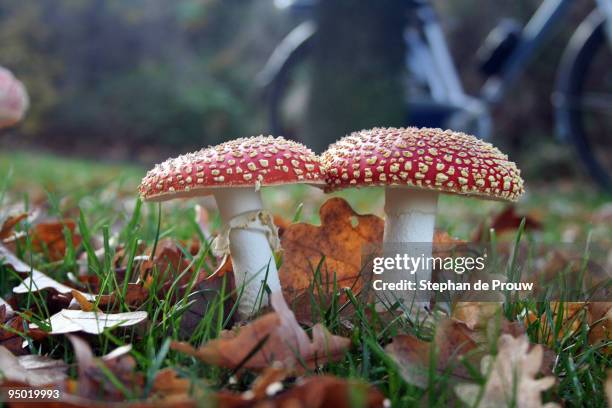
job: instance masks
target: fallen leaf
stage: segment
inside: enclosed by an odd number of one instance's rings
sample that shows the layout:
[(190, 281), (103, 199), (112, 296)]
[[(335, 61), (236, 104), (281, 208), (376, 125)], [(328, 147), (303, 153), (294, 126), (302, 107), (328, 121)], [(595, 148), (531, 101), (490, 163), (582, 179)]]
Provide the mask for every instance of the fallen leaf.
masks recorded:
[[(0, 263), (8, 265), (18, 273), (23, 274), (28, 274), (21, 284), (13, 288), (13, 293), (22, 294), (34, 292), (46, 289), (52, 289), (63, 294), (71, 294), (74, 289), (55, 280), (22, 261), (4, 246), (0, 243)], [(95, 300), (95, 295), (78, 291), (87, 299), (90, 300)]]
[(33, 340), (40, 340), (47, 336), (45, 332), (39, 329), (32, 328), (28, 323), (24, 321), (22, 315), (15, 315), (11, 317), (6, 314), (6, 306), (3, 304), (0, 308), (0, 320), (1, 324), (0, 329), (0, 344), (5, 347), (14, 354), (24, 354), (23, 345), (24, 341), (22, 336), (26, 335)]
[[(144, 285), (140, 283), (127, 283), (126, 290), (124, 295), (116, 292), (106, 295), (100, 295), (96, 296), (94, 303), (97, 302), (98, 309), (104, 309), (105, 313), (111, 311), (117, 308), (121, 302), (120, 302), (119, 298), (127, 305), (133, 308), (135, 308), (143, 304), (148, 298), (150, 293), (148, 289), (144, 287)], [(93, 303), (85, 298), (84, 300)], [(78, 304), (82, 304), (80, 300)]]
[(9, 318), (13, 316), (14, 314), (14, 310), (10, 304), (5, 300), (2, 298), (0, 298), (0, 308), (4, 308), (3, 312), (1, 314), (2, 318), (1, 321), (5, 321), (5, 318)]
[(279, 238), (280, 236), (281, 238), (287, 228), (292, 224), (292, 222), (281, 216), (277, 214), (275, 214), (274, 216), (273, 214), (273, 219), (274, 223), (278, 229)]
[[(141, 264), (141, 279), (146, 280), (147, 276), (152, 272), (152, 268), (155, 267), (162, 283), (167, 282), (171, 284), (181, 273), (190, 267), (190, 262), (185, 257), (181, 249), (176, 242), (168, 238), (159, 241), (156, 248), (153, 260), (151, 260), (152, 253), (152, 248), (148, 250), (147, 254), (148, 260)], [(191, 274), (184, 274), (181, 278), (181, 285), (191, 280)]]
[[(434, 245), (432, 249), (433, 254), (435, 257), (437, 251), (444, 253), (446, 253), (458, 246), (465, 246), (468, 242), (451, 236), (448, 232), (438, 229), (434, 229), (433, 242)], [(442, 256), (441, 254), (437, 256)]]
[(163, 298), (169, 290), (173, 289), (172, 301), (183, 297), (186, 290), (190, 288), (190, 283), (193, 279), (193, 275), (197, 274), (193, 286), (195, 287), (209, 278), (205, 268), (195, 271), (191, 262), (185, 255), (178, 243), (170, 239), (163, 239), (158, 244), (153, 259), (151, 260), (152, 248), (148, 249), (146, 257), (147, 259), (140, 264), (140, 282), (144, 282), (143, 289), (148, 289), (147, 283), (152, 283), (155, 278), (160, 283), (157, 293), (158, 298)]
[(608, 403), (608, 407), (612, 407), (612, 370), (608, 370), (605, 385), (605, 391)]
[(254, 392), (250, 390), (240, 395), (224, 391), (218, 392), (214, 398), (218, 408), (244, 408), (248, 407), (263, 408), (325, 408), (329, 407), (340, 408), (348, 408), (356, 406), (367, 408), (381, 408), (390, 406), (389, 402), (380, 391), (366, 383), (359, 381), (343, 379), (327, 375), (311, 377), (299, 382), (289, 390), (284, 390), (281, 383), (273, 383), (268, 387), (265, 397), (257, 398)]
[[(69, 333), (81, 331), (92, 334), (100, 334), (106, 329), (117, 327), (126, 327), (135, 325), (144, 321), (147, 317), (147, 312), (141, 311), (111, 314), (107, 314), (99, 312), (88, 312), (80, 310), (75, 310), (65, 309), (50, 317), (49, 321), (51, 326), (51, 331), (48, 333), (52, 335)], [(32, 323), (31, 328), (38, 327)]]
[[(588, 312), (588, 321), (590, 329), (588, 338), (591, 345), (598, 345), (604, 342), (609, 342), (612, 338), (612, 302), (591, 302), (586, 305)], [(608, 345), (601, 349), (607, 354), (612, 353), (612, 346)]]
[(516, 321), (510, 321), (501, 316), (501, 319), (491, 319), (487, 328), (490, 336), (488, 337), (491, 339), (493, 335), (496, 340), (502, 334), (508, 334), (514, 337), (518, 337), (526, 334), (526, 328), (522, 322)]
[(509, 335), (501, 335), (498, 341), (498, 354), (494, 356), (484, 356), (481, 361), (481, 372), (487, 379), (483, 390), (477, 384), (460, 384), (455, 387), (455, 391), (461, 401), (470, 406), (477, 406), (481, 408), (490, 408), (504, 406), (513, 406), (525, 408), (560, 407), (557, 403), (542, 403), (541, 393), (554, 385), (556, 379), (552, 376), (536, 379), (535, 377), (540, 370), (543, 357), (543, 348), (538, 345), (533, 346), (529, 352), (530, 344), (526, 335), (515, 338)]
[(95, 295), (93, 294), (82, 292), (61, 283), (39, 271), (32, 268), (30, 275), (24, 279), (22, 283), (13, 288), (13, 293), (20, 294), (25, 294), (40, 291), (46, 289), (52, 289), (62, 294), (71, 294), (75, 291), (80, 293), (84, 298), (91, 301), (95, 300)]
[(513, 231), (519, 228), (523, 218), (525, 218), (525, 230), (540, 230), (542, 226), (541, 222), (534, 217), (529, 215), (523, 216), (516, 213), (516, 208), (512, 205), (506, 207), (503, 211), (494, 216), (488, 227), (487, 228), (484, 222), (474, 231), (472, 238), (472, 242), (481, 242), (489, 239), (489, 232), (491, 228), (499, 235), (503, 233)]
[(141, 388), (144, 383), (144, 375), (135, 371), (136, 361), (126, 352), (131, 349), (127, 347), (122, 347), (100, 358), (95, 357), (88, 343), (78, 336), (67, 335), (74, 349), (77, 361), (78, 373), (78, 379), (67, 385), (71, 394), (90, 399), (102, 398), (106, 401), (123, 401), (126, 397), (122, 391), (109, 378), (108, 372), (126, 389), (133, 392)]
[(3, 380), (13, 381), (35, 386), (41, 386), (56, 383), (64, 380), (67, 376), (66, 372), (68, 367), (62, 360), (55, 360), (45, 356), (35, 355), (28, 355), (17, 357), (10, 352), (6, 347), (0, 345), (0, 370), (3, 376)]
[(71, 292), (73, 297), (78, 303), (83, 311), (85, 311), (90, 312), (94, 310), (94, 304), (89, 301), (85, 296), (78, 291), (76, 290), (72, 290)]
[(24, 212), (16, 215), (7, 217), (3, 222), (2, 226), (0, 226), (0, 241), (7, 239), (11, 236), (14, 228), (17, 224), (28, 217), (28, 213)]
[(358, 294), (364, 285), (364, 278), (361, 274), (366, 255), (379, 249), (382, 242), (384, 221), (375, 215), (361, 215), (355, 212), (346, 201), (340, 198), (331, 198), (320, 207), (321, 227), (305, 223), (295, 223), (288, 226), (282, 236), (281, 243), (284, 250), (283, 263), (279, 271), (279, 275), (285, 296), (292, 305), (305, 295), (312, 283), (314, 274), (322, 258), (326, 257), (320, 269), (322, 282), (330, 282), (329, 286), (321, 289), (331, 291), (335, 279), (339, 288), (348, 287)]
[(397, 364), (403, 377), (407, 382), (423, 388), (427, 386), (431, 362), (436, 361), (435, 369), (437, 373), (450, 372), (453, 376), (461, 378), (471, 378), (466, 367), (462, 364), (462, 360), (473, 361), (478, 347), (472, 336), (473, 332), (464, 323), (449, 319), (444, 319), (437, 326), (433, 342), (428, 342), (411, 335), (399, 335), (393, 338), (392, 342), (385, 347), (385, 351)]
[(266, 368), (256, 379), (251, 387), (251, 391), (253, 395), (253, 399), (258, 400), (266, 397), (269, 389), (284, 380), (288, 375), (288, 371), (279, 365), (273, 365)]
[(486, 329), (491, 319), (498, 315), (503, 304), (496, 302), (462, 302), (464, 301), (455, 303), (452, 312), (451, 317), (464, 323), (470, 329), (477, 330)]
[(64, 231), (67, 229), (70, 233), (72, 244), (75, 248), (81, 243), (81, 239), (79, 235), (75, 233), (76, 223), (72, 220), (67, 219), (58, 221), (38, 223), (30, 233), (32, 240), (32, 247), (35, 252), (47, 252), (50, 259), (54, 261), (62, 259), (65, 254), (67, 245)]
[[(536, 273), (531, 276), (525, 277), (524, 281), (534, 283), (534, 297), (545, 296), (549, 298), (563, 298), (566, 291), (562, 287), (573, 288), (578, 291), (582, 289), (586, 292), (596, 288), (599, 288), (591, 294), (590, 299), (602, 301), (610, 298), (609, 287), (610, 278), (607, 269), (597, 260), (598, 256), (594, 255), (589, 259), (585, 259), (585, 255), (581, 251), (564, 248), (549, 250), (538, 256)], [(569, 295), (569, 297), (579, 299), (574, 295)]]
[(16, 272), (21, 273), (28, 273), (33, 269), (28, 265), (22, 261), (0, 242), (0, 261), (2, 264), (11, 266)]
[(350, 340), (343, 337), (332, 335), (319, 323), (312, 328), (312, 341), (298, 324), (293, 313), (288, 307), (280, 293), (273, 293), (270, 298), (274, 313), (269, 313), (242, 327), (237, 331), (226, 333), (220, 338), (209, 342), (198, 349), (186, 343), (173, 342), (171, 346), (174, 350), (180, 351), (194, 356), (209, 364), (233, 369), (241, 366), (248, 369), (263, 370), (275, 362), (288, 370), (303, 371), (302, 362), (310, 368), (341, 358), (350, 345)]
[(153, 393), (160, 397), (165, 397), (177, 395), (187, 395), (191, 387), (191, 382), (185, 378), (180, 378), (175, 370), (171, 368), (164, 368), (157, 373), (155, 377), (152, 389)]
[[(212, 309), (217, 307), (220, 293), (230, 293), (234, 290), (233, 283), (233, 279), (223, 278), (223, 274), (214, 273), (206, 279), (196, 284), (188, 296), (189, 307), (182, 316), (180, 322), (180, 331), (181, 337), (186, 338), (191, 337), (194, 331), (205, 317)], [(219, 319), (231, 326), (234, 319), (234, 314), (230, 315), (233, 305), (233, 300), (231, 296), (226, 296), (223, 308), (223, 316), (219, 316), (216, 312)], [(225, 267), (226, 263), (220, 267)]]
[[(552, 346), (556, 340), (560, 340), (566, 336), (573, 334), (580, 329), (585, 322), (588, 322), (588, 315), (585, 302), (550, 302), (552, 321), (545, 312), (540, 317), (534, 312), (530, 310), (525, 317), (526, 324), (532, 324), (539, 320), (539, 333), (541, 342)], [(558, 319), (562, 321), (556, 337), (553, 336)]]

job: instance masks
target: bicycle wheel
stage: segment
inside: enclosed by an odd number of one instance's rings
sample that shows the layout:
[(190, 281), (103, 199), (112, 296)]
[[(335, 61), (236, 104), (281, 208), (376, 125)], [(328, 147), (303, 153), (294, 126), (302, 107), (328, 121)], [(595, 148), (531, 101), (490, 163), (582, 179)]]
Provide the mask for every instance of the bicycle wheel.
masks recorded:
[(307, 108), (310, 97), (311, 83), (311, 68), (310, 55), (314, 32), (302, 40), (287, 56), (280, 66), (269, 84), (267, 103), (268, 118), (272, 134), (281, 135), (293, 140), (308, 144), (304, 126)]
[(612, 190), (612, 68), (612, 46), (608, 44), (604, 24), (605, 18), (595, 10), (579, 28), (572, 39), (564, 56), (558, 84), (557, 98), (558, 129), (572, 141), (583, 163), (594, 180), (605, 189)]

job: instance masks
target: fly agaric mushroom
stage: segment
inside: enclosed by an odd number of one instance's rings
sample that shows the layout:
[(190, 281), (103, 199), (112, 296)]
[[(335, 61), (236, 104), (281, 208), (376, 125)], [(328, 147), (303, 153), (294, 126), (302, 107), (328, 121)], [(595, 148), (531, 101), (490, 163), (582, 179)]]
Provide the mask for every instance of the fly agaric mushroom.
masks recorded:
[(15, 78), (11, 72), (5, 68), (0, 67), (0, 128), (8, 127), (14, 125), (22, 119), (29, 104), (28, 95), (21, 81)]
[[(447, 130), (411, 127), (407, 128), (377, 128), (352, 133), (333, 144), (321, 155), (321, 162), (326, 170), (327, 192), (350, 187), (385, 186), (385, 225), (383, 246), (386, 253), (396, 251), (390, 249), (399, 244), (411, 244), (407, 251), (410, 257), (431, 257), (438, 198), (439, 193), (460, 194), (495, 200), (516, 201), (524, 192), (523, 181), (515, 164), (491, 144), (466, 134)], [(385, 272), (385, 282), (399, 282), (407, 278), (417, 282), (431, 279), (431, 264), (423, 266), (409, 278), (407, 272), (397, 269)], [(408, 304), (416, 299), (409, 291), (384, 290), (382, 296), (387, 299), (391, 296)]]
[(236, 286), (243, 285), (238, 307), (240, 317), (245, 318), (257, 311), (260, 304), (267, 301), (261, 285), (263, 279), (272, 292), (282, 291), (273, 254), (280, 246), (277, 230), (270, 214), (264, 211), (259, 190), (260, 186), (269, 186), (300, 183), (324, 185), (323, 176), (317, 156), (304, 145), (278, 137), (258, 137), (241, 138), (167, 160), (148, 172), (138, 190), (145, 201), (162, 201), (183, 197), (192, 197), (214, 194), (224, 227), (213, 243), (213, 252), (218, 256), (231, 254)]

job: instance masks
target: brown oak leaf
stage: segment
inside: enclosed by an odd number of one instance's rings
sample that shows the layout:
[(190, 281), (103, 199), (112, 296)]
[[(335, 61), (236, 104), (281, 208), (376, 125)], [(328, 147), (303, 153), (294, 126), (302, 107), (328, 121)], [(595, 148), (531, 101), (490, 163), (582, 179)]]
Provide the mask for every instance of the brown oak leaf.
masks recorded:
[(17, 357), (10, 352), (6, 347), (0, 346), (0, 370), (2, 373), (3, 381), (11, 381), (18, 382), (34, 386), (42, 386), (63, 381), (67, 376), (68, 365), (60, 360), (55, 360), (45, 356), (37, 355), (28, 355)]
[[(320, 269), (320, 281), (330, 284), (322, 290), (330, 290), (335, 279), (339, 288), (348, 287), (356, 294), (364, 287), (364, 278), (362, 271), (366, 253), (375, 253), (382, 243), (384, 220), (374, 215), (361, 215), (355, 212), (346, 201), (340, 198), (331, 198), (320, 207), (321, 227), (305, 223), (295, 223), (286, 227), (282, 236), (281, 243), (284, 250), (283, 261), (279, 274), (284, 293), (290, 304), (298, 310), (298, 316), (302, 317), (297, 305), (306, 294), (313, 280), (314, 274), (322, 258), (325, 257)], [(309, 302), (306, 298), (305, 303)]]
[(269, 313), (242, 327), (238, 331), (226, 332), (220, 338), (210, 341), (198, 349), (186, 343), (175, 342), (170, 346), (174, 349), (194, 356), (209, 364), (230, 368), (242, 367), (255, 370), (262, 370), (276, 362), (286, 369), (301, 372), (305, 367), (312, 368), (329, 361), (337, 360), (343, 356), (350, 344), (350, 340), (343, 337), (332, 335), (319, 323), (312, 328), (312, 341), (298, 324), (293, 313), (288, 307), (280, 293), (273, 293), (270, 299), (275, 312)]
[(524, 216), (519, 215), (513, 205), (511, 205), (506, 207), (503, 211), (494, 216), (488, 227), (483, 222), (474, 232), (472, 238), (472, 242), (479, 242), (489, 239), (489, 233), (490, 229), (494, 229), (497, 234), (516, 230), (520, 225), (524, 217), (525, 219), (525, 230), (538, 230), (542, 228), (541, 222), (535, 217), (530, 215)]
[(67, 248), (66, 237), (63, 230), (67, 228), (70, 233), (72, 240), (72, 245), (76, 247), (80, 245), (81, 237), (75, 233), (76, 223), (72, 220), (66, 219), (66, 220), (38, 223), (31, 232), (32, 242), (32, 247), (34, 251), (41, 252), (47, 251), (50, 259), (55, 261), (63, 258)]
[(481, 361), (481, 372), (487, 379), (483, 390), (477, 384), (461, 384), (455, 387), (456, 394), (465, 404), (482, 408), (490, 408), (504, 406), (512, 406), (528, 408), (559, 407), (557, 403), (543, 403), (541, 399), (541, 393), (554, 385), (555, 380), (552, 376), (536, 379), (543, 359), (543, 348), (539, 345), (531, 346), (526, 336), (514, 337), (510, 335), (502, 335), (498, 341), (498, 354), (494, 357), (490, 355), (484, 356)]
[(461, 361), (464, 357), (473, 362), (479, 347), (473, 338), (474, 332), (463, 323), (450, 319), (444, 319), (437, 326), (436, 332), (432, 342), (428, 342), (411, 335), (397, 335), (385, 349), (392, 359), (397, 363), (402, 375), (407, 382), (422, 387), (426, 387), (431, 363), (436, 361), (436, 371), (440, 373), (448, 371), (454, 376), (461, 378), (470, 378), (467, 369)]
[(282, 384), (276, 383), (277, 387), (269, 387), (265, 396), (258, 397), (250, 390), (241, 395), (224, 391), (218, 392), (215, 396), (218, 408), (245, 408), (249, 407), (260, 408), (325, 408), (329, 407), (340, 408), (349, 408), (355, 406), (367, 408), (381, 408), (390, 406), (389, 402), (379, 390), (366, 383), (353, 380), (347, 380), (327, 375), (310, 377), (298, 383), (288, 390), (283, 390)]
[(0, 227), (0, 241), (9, 238), (13, 234), (13, 230), (17, 224), (28, 217), (28, 213), (24, 212), (13, 216), (10, 216), (5, 219)]
[[(576, 332), (580, 329), (585, 322), (588, 322), (589, 316), (585, 302), (550, 302), (552, 321), (548, 318), (546, 313), (540, 316), (530, 310), (526, 315), (525, 318), (527, 324), (531, 324), (539, 319), (539, 333), (543, 343), (550, 345), (566, 336)], [(555, 340), (554, 333), (558, 318), (562, 321)]]

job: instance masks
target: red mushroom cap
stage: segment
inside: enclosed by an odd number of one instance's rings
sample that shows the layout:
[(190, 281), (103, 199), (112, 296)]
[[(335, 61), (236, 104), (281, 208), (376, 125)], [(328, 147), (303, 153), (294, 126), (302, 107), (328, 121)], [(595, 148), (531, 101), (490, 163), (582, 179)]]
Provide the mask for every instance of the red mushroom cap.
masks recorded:
[(524, 193), (523, 181), (515, 164), (504, 154), (492, 145), (473, 136), (448, 130), (409, 127), (411, 128), (376, 128), (352, 133), (332, 145), (321, 155), (321, 162), (326, 171), (327, 192), (347, 187), (389, 185), (405, 185), (414, 188), (423, 188), (442, 192), (481, 196), (492, 199), (515, 201)]
[(150, 201), (162, 201), (180, 197), (204, 195), (211, 193), (210, 189), (228, 187), (253, 187), (299, 183), (324, 184), (319, 158), (309, 149), (303, 145), (280, 137), (264, 136), (257, 136), (248, 138), (241, 138), (170, 159), (156, 166), (147, 173), (139, 187), (139, 191), (143, 199)]

